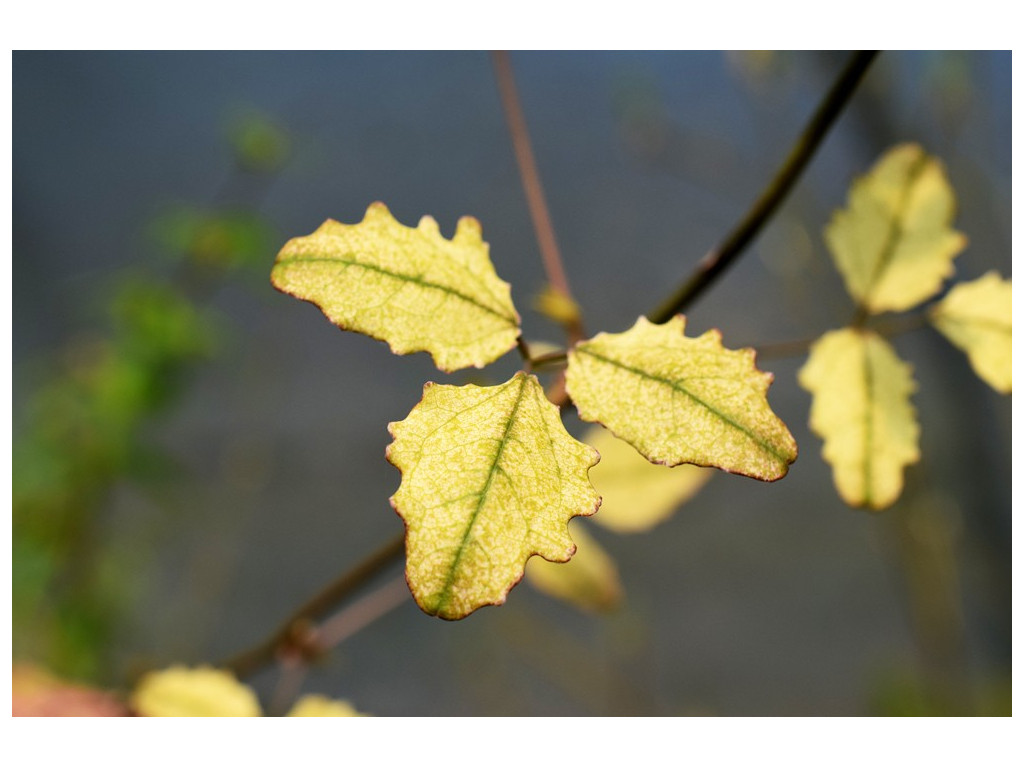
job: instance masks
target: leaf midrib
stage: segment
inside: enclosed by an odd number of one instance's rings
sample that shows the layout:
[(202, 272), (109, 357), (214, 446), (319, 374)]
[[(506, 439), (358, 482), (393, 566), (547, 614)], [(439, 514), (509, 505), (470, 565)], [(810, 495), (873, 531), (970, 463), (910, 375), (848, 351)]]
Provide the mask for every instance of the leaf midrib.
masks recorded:
[(900, 192), (900, 198), (890, 220), (887, 235), (868, 281), (863, 301), (864, 305), (870, 305), (874, 293), (891, 263), (904, 232), (902, 221), (906, 213), (913, 190), (928, 163), (928, 155), (922, 151), (921, 156), (917, 159), (908, 171), (906, 179)]
[(866, 506), (873, 508), (873, 484), (874, 480), (872, 463), (873, 457), (875, 408), (874, 403), (874, 374), (868, 339), (863, 339), (863, 381), (865, 388), (865, 397), (866, 407), (863, 421), (864, 443), (864, 450), (862, 467), (864, 487), (864, 502)]
[(527, 376), (520, 376), (520, 388), (508, 419), (483, 487), (479, 494), (477, 504), (467, 524), (462, 538), (447, 574), (444, 585), (439, 593), (435, 611), (440, 615), (450, 602), (452, 597), (452, 590), (461, 562), (471, 538), (472, 529), (485, 504), (495, 476), (500, 470), (500, 463), (526, 389)]
[(695, 403), (709, 411), (722, 421), (748, 437), (756, 444), (785, 464), (789, 463), (789, 457), (780, 453), (778, 449), (766, 442), (759, 436), (748, 428), (738, 423), (676, 382), (650, 373), (588, 349), (582, 346), (578, 346), (575, 351), (582, 353), (643, 378), (663, 384), (687, 396)]
[(506, 321), (514, 326), (518, 325), (515, 318), (495, 309), (472, 296), (452, 287), (426, 280), (420, 277), (386, 269), (377, 265), (351, 258), (339, 257), (289, 257), (277, 260), (275, 267), (282, 265), (312, 263), (330, 263), (357, 267), (382, 274), (395, 279), (414, 284), (427, 289), (437, 290), (456, 297)]

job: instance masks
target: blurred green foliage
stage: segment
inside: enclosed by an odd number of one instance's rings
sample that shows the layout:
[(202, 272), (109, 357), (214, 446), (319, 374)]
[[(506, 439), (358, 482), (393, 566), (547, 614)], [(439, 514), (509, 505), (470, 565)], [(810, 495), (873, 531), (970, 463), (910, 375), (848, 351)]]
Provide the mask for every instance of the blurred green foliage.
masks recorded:
[[(47, 372), (33, 383), (26, 407), (17, 415), (13, 451), (13, 641), (15, 658), (30, 658), (61, 674), (84, 679), (102, 679), (107, 675), (105, 651), (134, 594), (130, 553), (113, 551), (98, 533), (104, 507), (115, 484), (124, 479), (144, 484), (166, 461), (144, 436), (147, 423), (173, 406), (192, 370), (217, 352), (223, 332), (216, 312), (203, 306), (212, 288), (245, 267), (264, 261), (272, 247), (273, 231), (252, 207), (182, 205), (157, 215), (150, 228), (157, 249), (174, 255), (173, 265), (158, 257), (136, 265), (133, 272), (114, 279), (105, 294), (103, 329), (77, 335), (40, 367)], [(235, 166), (228, 187), (257, 173), (277, 172), (287, 156), (287, 136), (270, 121), (250, 114), (232, 135)]]

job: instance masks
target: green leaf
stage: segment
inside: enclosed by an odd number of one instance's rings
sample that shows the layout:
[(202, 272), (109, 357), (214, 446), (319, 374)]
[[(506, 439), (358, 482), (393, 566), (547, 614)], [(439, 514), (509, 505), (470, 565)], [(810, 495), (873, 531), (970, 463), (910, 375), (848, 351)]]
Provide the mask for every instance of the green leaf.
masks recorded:
[(813, 395), (810, 417), (811, 429), (824, 439), (823, 456), (833, 468), (834, 481), (840, 496), (851, 506), (864, 506), (877, 510), (890, 506), (900, 495), (903, 485), (903, 467), (919, 460), (919, 428), (909, 395), (916, 389), (909, 365), (900, 360), (890, 345), (874, 332), (847, 328), (826, 333), (812, 346), (809, 359), (798, 374), (799, 383)]
[(953, 274), (952, 259), (967, 245), (965, 236), (951, 228), (955, 207), (955, 198), (940, 161), (927, 155), (917, 144), (903, 144), (892, 149), (881, 158), (867, 175), (855, 181), (850, 190), (847, 209), (837, 211), (825, 232), (825, 238), (850, 294), (863, 308), (873, 313), (907, 310), (935, 294), (941, 287), (943, 280)]
[(245, 170), (257, 173), (271, 173), (279, 170), (287, 161), (291, 150), (289, 137), (286, 131), (269, 116), (254, 110), (249, 109), (233, 116), (229, 129), (229, 137), (239, 166)]
[(601, 612), (612, 610), (621, 602), (623, 591), (617, 566), (609, 554), (586, 532), (581, 524), (572, 523), (572, 536), (577, 546), (576, 554), (566, 563), (555, 563), (538, 558), (530, 559), (526, 569), (526, 577), (533, 587), (550, 596), (570, 603), (586, 611)]
[(711, 466), (768, 481), (782, 478), (797, 455), (797, 445), (783, 422), (772, 412), (765, 397), (773, 375), (756, 370), (753, 349), (732, 351), (722, 347), (720, 333), (714, 329), (696, 338), (684, 337), (685, 318), (679, 315), (664, 325), (654, 325), (641, 316), (631, 330), (617, 334), (602, 333), (577, 345), (569, 354), (565, 385), (583, 420), (600, 422), (636, 448), (651, 462), (673, 466), (683, 463)]
[(190, 668), (175, 666), (168, 669), (149, 673), (141, 679), (131, 697), (131, 706), (138, 715), (152, 717), (252, 717), (261, 715), (261, 710), (255, 694), (249, 687), (241, 683), (229, 672), (208, 667)]
[(1006, 394), (1012, 392), (1012, 286), (1010, 280), (1003, 280), (996, 272), (990, 272), (977, 280), (956, 285), (943, 300), (932, 308), (929, 317), (933, 325), (956, 346), (965, 352), (976, 374), (998, 392)]
[(442, 238), (435, 220), (425, 215), (414, 229), (398, 223), (382, 203), (373, 203), (360, 224), (348, 225), (329, 220), (311, 235), (290, 240), (279, 253), (271, 277), (272, 284), (280, 291), (317, 305), (331, 321), (344, 329), (357, 331), (388, 343), (395, 354), (429, 351), (439, 369), (449, 372), (470, 366), (483, 367), (515, 347), (519, 332), (519, 317), (511, 301), (510, 285), (496, 277), (478, 221), (467, 216), (459, 220), (453, 240)]
[(678, 507), (698, 492), (713, 475), (713, 470), (690, 465), (667, 467), (651, 463), (645, 459), (630, 445), (602, 427), (594, 426), (583, 437), (583, 441), (598, 450), (602, 460), (590, 473), (591, 481), (602, 498), (601, 511), (593, 518), (595, 522), (619, 533), (630, 533), (646, 531), (668, 519)]
[(547, 400), (536, 377), (519, 372), (504, 384), (490, 387), (426, 384), (420, 401), (405, 420), (388, 425), (394, 440), (388, 447), (386, 458), (402, 472), (402, 482), (391, 503), (406, 523), (407, 579), (415, 599), (425, 612), (448, 619), (460, 619), (483, 605), (503, 603), (509, 590), (522, 578), (526, 560), (535, 553), (550, 561), (565, 562), (576, 551), (566, 525), (571, 516), (594, 514), (601, 501), (588, 480), (588, 471), (600, 458), (595, 450), (573, 439), (563, 428), (557, 408)]

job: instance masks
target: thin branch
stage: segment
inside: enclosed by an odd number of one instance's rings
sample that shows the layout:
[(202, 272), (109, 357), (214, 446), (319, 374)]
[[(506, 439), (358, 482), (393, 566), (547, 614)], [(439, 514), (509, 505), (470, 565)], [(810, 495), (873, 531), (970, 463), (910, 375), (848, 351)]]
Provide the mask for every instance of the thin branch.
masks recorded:
[[(516, 157), (521, 179), (548, 281), (553, 289), (567, 299), (573, 301), (539, 176), (509, 57), (508, 51), (493, 51), (492, 57), (501, 98)], [(581, 324), (578, 319), (565, 324), (571, 344), (583, 337)]]
[(520, 335), (517, 339), (517, 350), (527, 367), (527, 371), (532, 370), (533, 360), (529, 346), (523, 337)]
[(881, 319), (873, 324), (868, 324), (869, 328), (884, 337), (890, 338), (919, 330), (928, 326), (928, 307), (924, 307), (914, 313)]
[(754, 346), (759, 361), (770, 359), (790, 358), (803, 356), (808, 352), (811, 345), (820, 338), (821, 334), (803, 338), (763, 344)]
[[(310, 645), (314, 647), (318, 655), (333, 649), (409, 599), (409, 591), (403, 575), (392, 580), (326, 620), (317, 628), (309, 633)], [(268, 708), (269, 712), (274, 715), (284, 714), (297, 698), (309, 670), (309, 663), (304, 652), (295, 652), (283, 655), (279, 660), (279, 677)]]
[(222, 667), (234, 671), (237, 676), (246, 677), (274, 660), (281, 651), (292, 645), (304, 646), (310, 634), (310, 625), (329, 613), (376, 575), (399, 561), (404, 553), (404, 533), (345, 573), (300, 607), (271, 635), (259, 643), (222, 663)]
[(359, 600), (322, 623), (316, 635), (315, 641), (321, 652), (332, 649), (402, 604), (408, 602), (410, 595), (408, 586), (403, 575), (392, 580)]
[(268, 706), (268, 713), (273, 716), (282, 716), (292, 703), (297, 699), (309, 670), (309, 666), (299, 654), (294, 654), (281, 659), (279, 677)]
[(567, 359), (567, 350), (561, 350), (539, 355), (531, 359), (531, 366), (535, 369), (549, 365), (565, 364)]
[[(872, 322), (851, 323), (848, 327), (859, 328), (870, 330), (885, 338), (891, 338), (916, 331), (928, 326), (928, 319), (926, 311), (919, 311), (912, 314), (882, 319)], [(754, 346), (759, 359), (775, 359), (802, 356), (808, 352), (811, 345), (820, 338), (821, 334), (814, 336), (759, 345)]]
[(746, 248), (784, 200), (844, 107), (876, 55), (877, 51), (862, 51), (855, 53), (817, 109), (774, 178), (744, 217), (722, 243), (704, 257), (692, 275), (678, 288), (676, 292), (648, 316), (653, 323), (664, 323), (695, 301), (721, 273), (725, 271)]

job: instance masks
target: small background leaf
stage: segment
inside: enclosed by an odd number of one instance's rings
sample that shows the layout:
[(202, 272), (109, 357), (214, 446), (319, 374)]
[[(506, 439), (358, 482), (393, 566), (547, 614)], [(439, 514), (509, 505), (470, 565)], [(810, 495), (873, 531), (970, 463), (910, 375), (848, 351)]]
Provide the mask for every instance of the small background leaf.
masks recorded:
[(428, 351), (439, 369), (449, 372), (470, 366), (481, 367), (497, 359), (515, 346), (519, 333), (519, 317), (511, 301), (510, 285), (496, 277), (478, 221), (467, 216), (459, 220), (453, 240), (443, 238), (434, 219), (424, 216), (416, 228), (405, 227), (395, 220), (383, 203), (373, 203), (360, 224), (348, 225), (329, 220), (311, 235), (290, 240), (279, 253), (270, 280), (281, 291), (317, 305), (330, 320), (344, 329), (357, 331), (387, 342), (395, 354)]
[(550, 596), (570, 603), (586, 611), (601, 612), (612, 610), (621, 603), (623, 591), (617, 566), (611, 556), (586, 532), (582, 521), (569, 523), (578, 550), (567, 563), (553, 563), (540, 558), (530, 558), (526, 570), (526, 577), (533, 587)]
[(851, 187), (847, 208), (836, 212), (825, 233), (825, 238), (850, 295), (870, 312), (899, 311), (911, 308), (936, 293), (944, 280), (953, 274), (952, 259), (966, 246), (966, 238), (950, 227), (955, 211), (955, 198), (941, 163), (915, 144), (903, 144), (892, 149), (881, 158), (867, 175), (856, 180)]
[(557, 408), (547, 400), (536, 377), (519, 372), (506, 383), (494, 387), (425, 385), (422, 399), (405, 420), (388, 425), (394, 439), (386, 456), (402, 473), (402, 484), (390, 501), (406, 523), (407, 580), (418, 604), (425, 612), (448, 619), (460, 619), (483, 605), (503, 603), (509, 590), (522, 578), (525, 562), (533, 553), (556, 562), (568, 561), (575, 549), (566, 524), (572, 516), (594, 514), (600, 501), (588, 479), (586, 471), (600, 460), (596, 451), (572, 438), (564, 429)]
[(331, 699), (317, 694), (309, 694), (300, 698), (288, 713), (288, 716), (297, 717), (355, 717), (366, 716), (357, 711), (348, 701)]
[(550, 285), (545, 285), (542, 291), (535, 296), (533, 302), (533, 307), (536, 311), (554, 321), (564, 325), (580, 322), (581, 318), (579, 306), (569, 297), (556, 290)]
[(629, 331), (617, 334), (602, 333), (579, 344), (569, 353), (565, 385), (583, 420), (600, 422), (639, 450), (650, 461), (671, 466), (686, 463), (715, 467), (765, 480), (782, 478), (797, 455), (796, 443), (783, 422), (772, 412), (765, 397), (773, 376), (755, 369), (753, 350), (729, 351), (722, 346), (719, 332), (712, 330), (697, 338), (685, 338), (685, 318), (677, 316), (664, 325), (655, 325), (641, 317)]
[(997, 391), (1006, 394), (1012, 391), (1012, 286), (1010, 280), (1003, 280), (996, 272), (990, 272), (977, 280), (956, 285), (943, 300), (932, 309), (929, 320), (956, 346), (967, 354), (971, 365), (977, 375)]
[(590, 472), (591, 481), (602, 498), (601, 508), (592, 520), (618, 533), (630, 533), (646, 531), (669, 518), (680, 505), (697, 493), (714, 474), (714, 470), (690, 465), (667, 467), (649, 462), (630, 445), (601, 426), (594, 426), (584, 434), (583, 441), (598, 450), (602, 460)]
[(208, 667), (192, 668), (176, 666), (164, 670), (150, 673), (142, 678), (131, 697), (132, 708), (141, 716), (156, 717), (244, 717), (261, 716), (261, 711), (256, 695), (249, 687), (242, 684), (229, 672)]
[(903, 467), (919, 460), (918, 441), (920, 431), (909, 396), (916, 388), (909, 365), (900, 360), (890, 345), (875, 333), (848, 328), (826, 333), (812, 346), (809, 359), (798, 374), (799, 383), (813, 395), (810, 417), (810, 428), (825, 440), (822, 455), (833, 468), (834, 482), (841, 497), (852, 506), (864, 506), (877, 510), (887, 507), (899, 497), (903, 487)]

